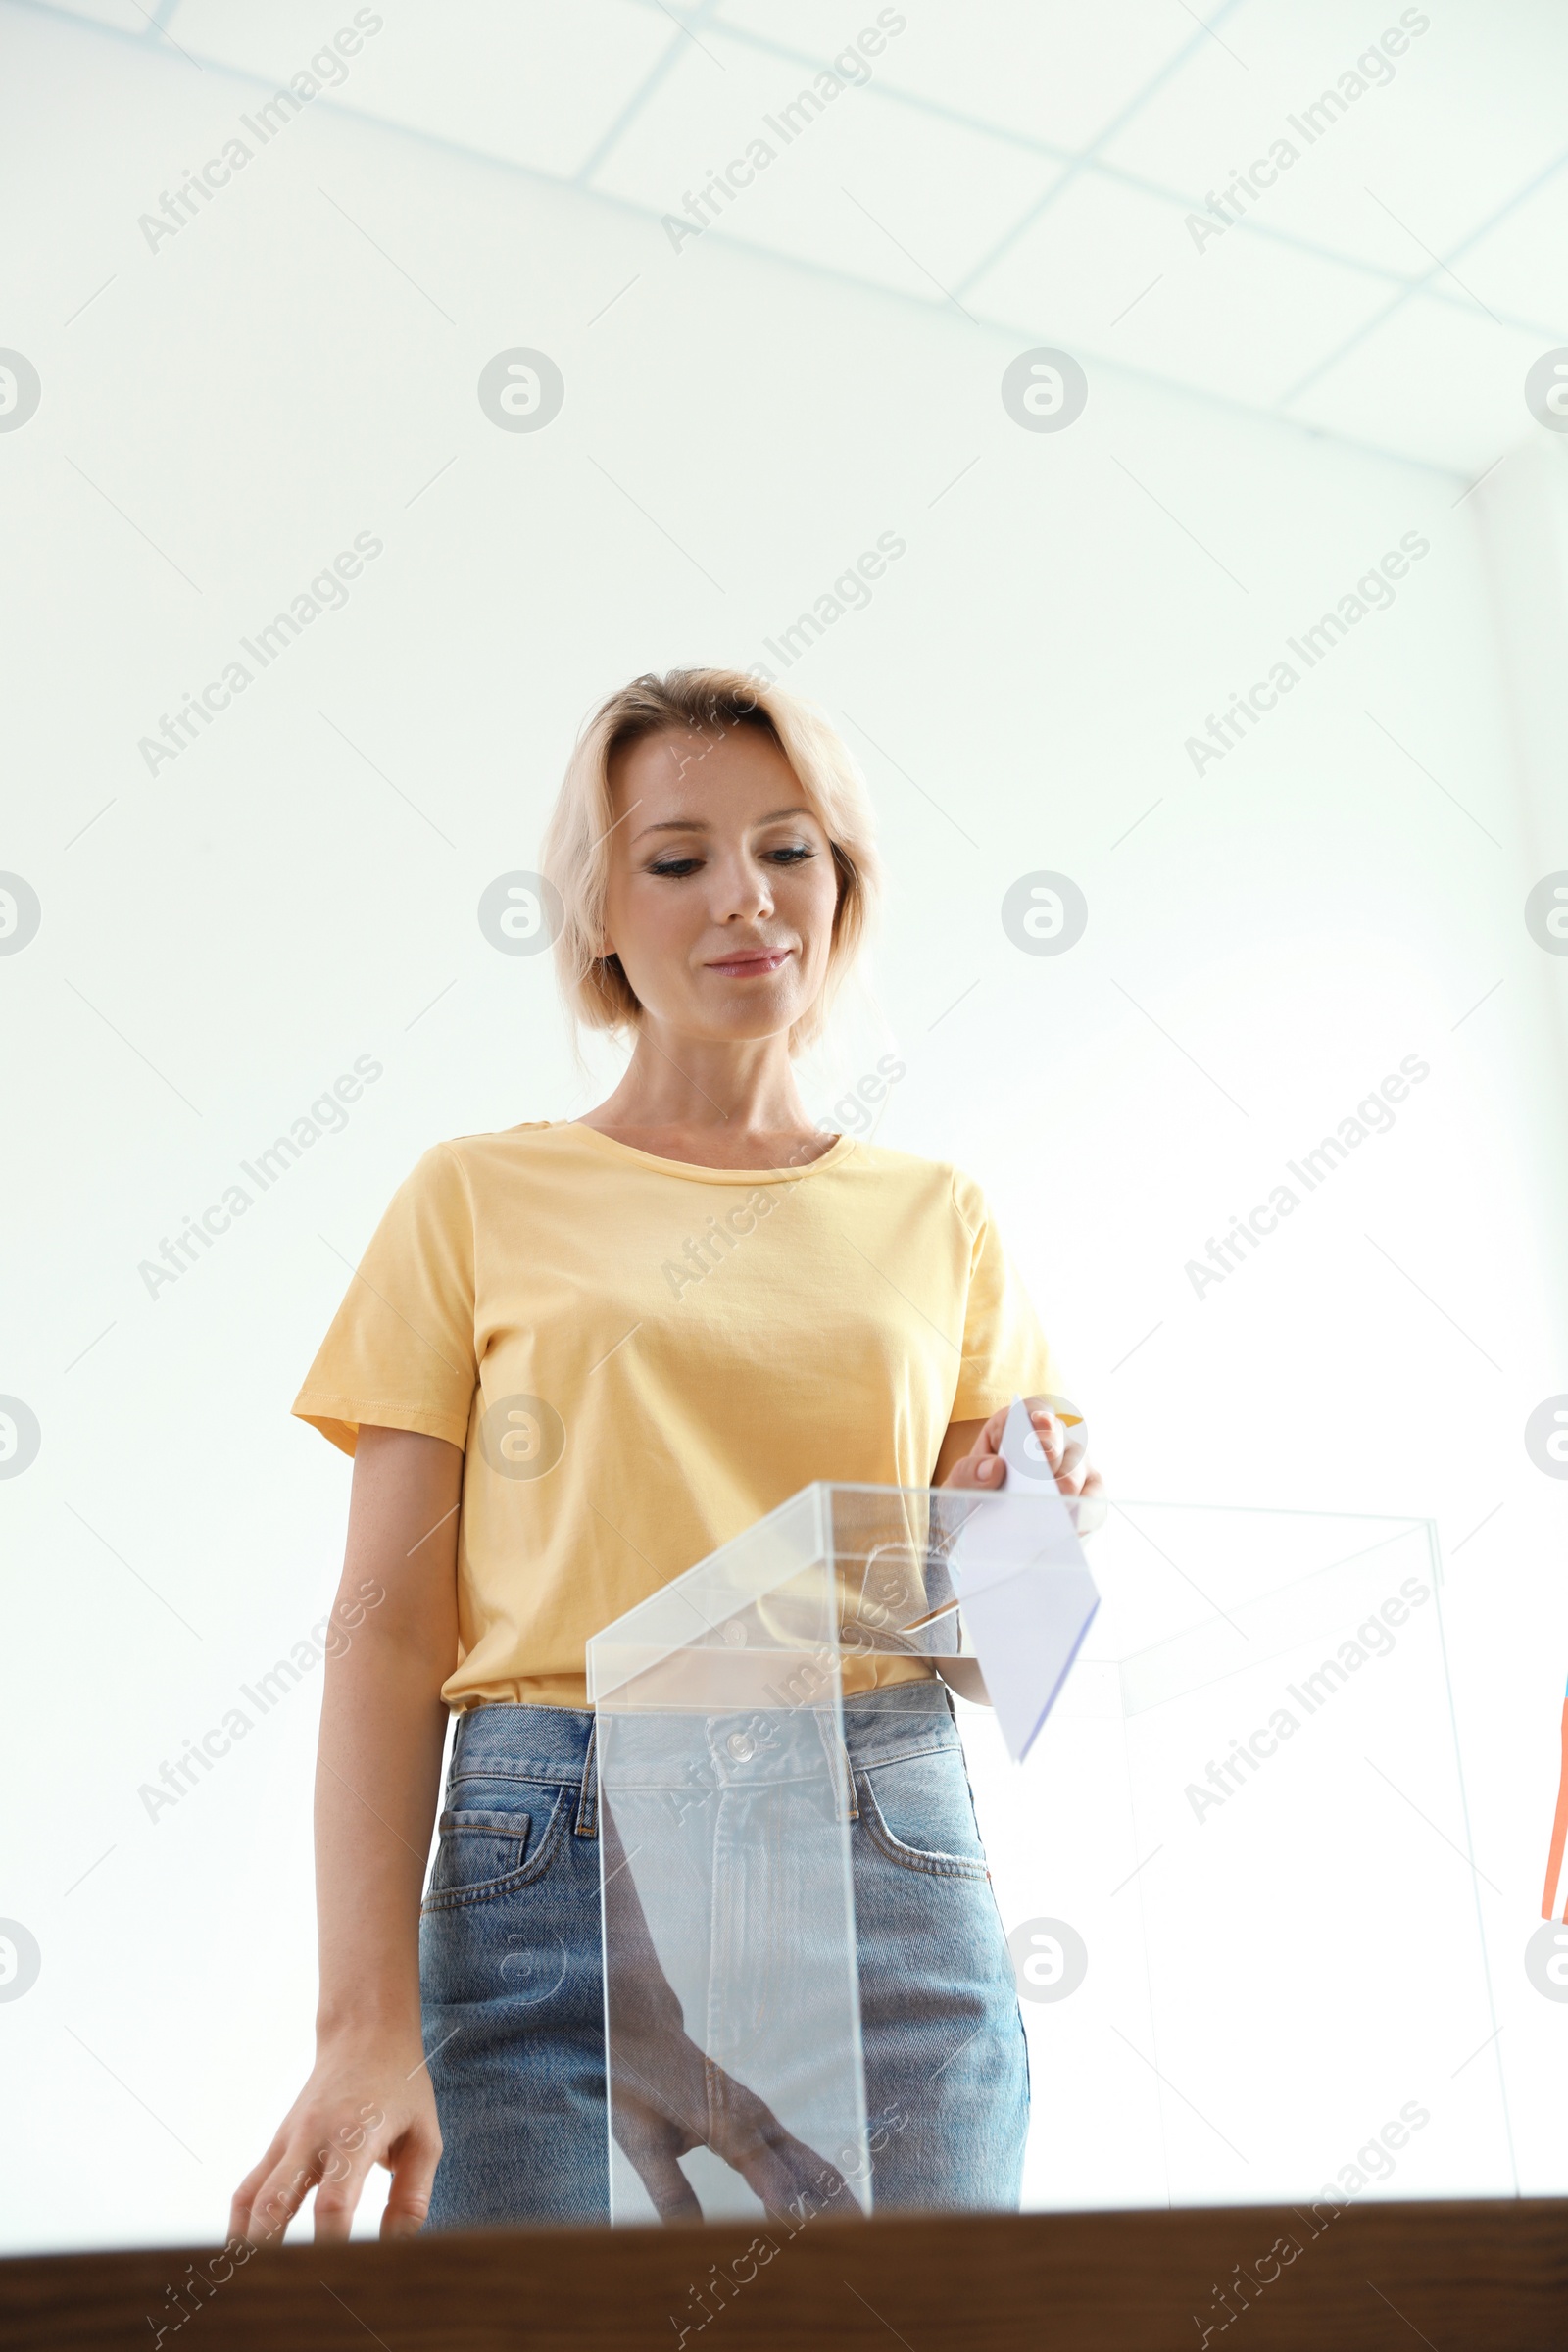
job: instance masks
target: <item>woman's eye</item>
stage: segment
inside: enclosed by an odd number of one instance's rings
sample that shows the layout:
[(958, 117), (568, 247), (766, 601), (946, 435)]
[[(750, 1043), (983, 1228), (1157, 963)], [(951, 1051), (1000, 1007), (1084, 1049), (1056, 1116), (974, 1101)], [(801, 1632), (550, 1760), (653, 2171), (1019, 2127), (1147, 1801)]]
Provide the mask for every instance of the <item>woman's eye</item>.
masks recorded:
[[(701, 869), (704, 859), (694, 856), (668, 858), (652, 862), (646, 870), (652, 874), (669, 878), (684, 878)], [(810, 844), (794, 844), (763, 852), (764, 860), (788, 867), (812, 858), (816, 853)]]

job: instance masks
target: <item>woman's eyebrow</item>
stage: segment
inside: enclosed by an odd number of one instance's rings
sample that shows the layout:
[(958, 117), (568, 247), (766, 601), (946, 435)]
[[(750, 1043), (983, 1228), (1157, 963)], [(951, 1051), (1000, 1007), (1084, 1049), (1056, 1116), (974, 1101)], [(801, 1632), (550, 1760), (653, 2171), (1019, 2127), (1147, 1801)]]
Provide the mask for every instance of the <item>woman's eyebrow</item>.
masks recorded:
[[(676, 831), (710, 832), (713, 828), (709, 820), (691, 817), (662, 820), (641, 829), (635, 838), (639, 840), (650, 834)], [(792, 816), (808, 815), (814, 812), (803, 805), (772, 812), (756, 822), (760, 825), (766, 825)]]

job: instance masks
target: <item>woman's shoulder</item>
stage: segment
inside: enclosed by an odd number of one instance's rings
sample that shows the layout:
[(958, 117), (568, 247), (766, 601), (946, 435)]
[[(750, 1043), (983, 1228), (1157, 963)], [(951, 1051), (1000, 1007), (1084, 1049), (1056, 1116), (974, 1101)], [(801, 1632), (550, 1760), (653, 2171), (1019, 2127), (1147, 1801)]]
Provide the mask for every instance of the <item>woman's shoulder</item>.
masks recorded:
[(425, 1149), (406, 1181), (425, 1187), (449, 1185), (457, 1178), (471, 1188), (494, 1176), (514, 1180), (533, 1166), (541, 1168), (559, 1154), (560, 1139), (571, 1132), (566, 1122), (540, 1119), (522, 1122), (502, 1130), (472, 1132), (439, 1140)]
[(968, 1224), (984, 1214), (984, 1195), (975, 1180), (954, 1162), (906, 1152), (858, 1139), (850, 1164), (858, 1164), (866, 1173), (880, 1178), (887, 1186), (952, 1203)]
[(470, 1148), (519, 1146), (524, 1139), (541, 1136), (550, 1131), (560, 1132), (569, 1123), (543, 1119), (520, 1122), (505, 1129), (474, 1132), (446, 1139), (435, 1147), (461, 1152)]

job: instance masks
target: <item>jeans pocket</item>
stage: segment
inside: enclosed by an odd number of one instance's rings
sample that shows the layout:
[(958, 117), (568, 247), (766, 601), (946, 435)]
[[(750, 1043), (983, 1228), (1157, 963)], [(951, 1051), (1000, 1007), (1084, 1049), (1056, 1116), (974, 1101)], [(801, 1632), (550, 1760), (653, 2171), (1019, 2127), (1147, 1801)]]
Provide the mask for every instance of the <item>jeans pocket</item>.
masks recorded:
[(866, 1768), (858, 1775), (858, 1799), (861, 1818), (872, 1840), (887, 1857), (908, 1869), (944, 1877), (985, 1882), (989, 1876), (960, 1751), (954, 1749)]
[(451, 1805), (440, 1815), (438, 1847), (423, 1906), (426, 1913), (493, 1900), (534, 1880), (548, 1866), (564, 1793), (542, 1787), (530, 1792), (530, 1810), (508, 1805)]

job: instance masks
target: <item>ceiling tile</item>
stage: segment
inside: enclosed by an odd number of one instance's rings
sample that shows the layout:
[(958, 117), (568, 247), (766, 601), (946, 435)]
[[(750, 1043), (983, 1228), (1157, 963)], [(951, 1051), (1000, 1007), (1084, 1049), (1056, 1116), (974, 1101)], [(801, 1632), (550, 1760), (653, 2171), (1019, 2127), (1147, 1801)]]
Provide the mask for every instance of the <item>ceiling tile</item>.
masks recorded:
[(1166, 0), (1119, 0), (1113, 18), (1059, 0), (966, 0), (962, 9), (906, 6), (880, 12), (873, 0), (793, 0), (786, 10), (775, 0), (722, 0), (721, 20), (826, 57), (884, 16), (903, 16), (906, 26), (891, 39), (881, 70), (899, 88), (1002, 126), (1076, 151), (1091, 142), (1170, 63), (1202, 34), (1192, 18)]
[(1563, 266), (1568, 253), (1568, 172), (1566, 168), (1514, 209), (1495, 227), (1473, 245), (1456, 265), (1466, 284), (1492, 310), (1538, 320), (1544, 330), (1544, 349), (1568, 341), (1568, 274)]
[(1382, 288), (1337, 265), (1237, 239), (1220, 255), (1198, 255), (1172, 239), (1172, 210), (1105, 182), (1074, 181), (964, 298), (972, 305), (1052, 341), (1156, 373), (1250, 404), (1270, 405), (1298, 375), (1376, 312), (1386, 297)]
[(1541, 428), (1533, 422), (1524, 403), (1522, 379), (1541, 348), (1531, 336), (1498, 328), (1480, 309), (1470, 313), (1410, 300), (1338, 361), (1285, 409), (1294, 419), (1348, 432), (1431, 463), (1474, 474)]
[[(560, 176), (571, 176), (663, 53), (682, 37), (665, 17), (613, 0), (466, 0), (461, 15), (423, 25), (391, 8), (361, 12), (382, 17), (382, 29), (368, 38), (329, 96), (351, 110)], [(356, 12), (345, 0), (327, 17), (313, 0), (270, 0), (264, 11), (247, 0), (183, 0), (170, 29), (187, 49), (283, 84), (324, 49), (339, 26), (352, 26)]]
[(49, 12), (77, 17), (88, 22), (151, 37), (147, 11), (133, 6), (133, 0), (72, 0), (72, 6)]
[[(1568, 14), (1557, 0), (1511, 0), (1506, 11), (1394, 4), (1369, 21), (1359, 0), (1231, 0), (1200, 17), (1180, 0), (1132, 0), (1100, 17), (1054, 0), (975, 0), (960, 12), (833, 0), (469, 0), (459, 15), (411, 22), (389, 9), (330, 93), (330, 105), (568, 180), (591, 165), (595, 189), (672, 216), (759, 137), (773, 150), (765, 168), (715, 212), (712, 233), (940, 305), (951, 292), (974, 318), (1200, 392), (1269, 409), (1435, 463), (1475, 470), (1531, 425), (1519, 390), (1526, 366), (1568, 336)], [(173, 45), (279, 85), (293, 78), (356, 10), (323, 19), (315, 0), (183, 0), (144, 50), (184, 74)], [(1251, 188), (1245, 217), (1211, 235), (1189, 220), (1282, 137), (1298, 151), (1272, 184)], [(132, 0), (85, 0), (54, 13), (123, 29), (147, 27)], [(217, 135), (248, 101), (209, 69)], [(829, 97), (815, 75), (835, 56), (854, 86)]]
[[(713, 230), (938, 302), (994, 235), (1057, 177), (1062, 167), (932, 118), (873, 104), (865, 88), (847, 87), (832, 98), (803, 70), (728, 40), (714, 26), (704, 26), (703, 43), (722, 65), (694, 52), (665, 76), (594, 175), (594, 185), (676, 217), (712, 177), (737, 162), (755, 176), (727, 199), (708, 199)], [(674, 247), (690, 252), (692, 240), (671, 229)]]
[[(1561, 94), (1568, 72), (1568, 14), (1528, 1), (1493, 16), (1389, 5), (1370, 21), (1360, 0), (1316, 0), (1309, 10), (1257, 3), (1227, 22), (1224, 34), (1246, 66), (1206, 52), (1153, 97), (1105, 150), (1108, 161), (1208, 199), (1282, 142), (1297, 154), (1277, 157), (1277, 183), (1241, 194), (1237, 208), (1258, 225), (1402, 273), (1421, 274), (1436, 254), (1462, 240), (1568, 145)], [(1385, 38), (1404, 49), (1387, 55)]]

